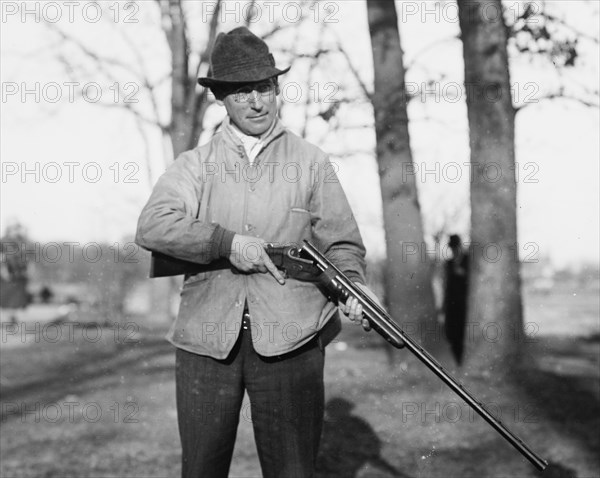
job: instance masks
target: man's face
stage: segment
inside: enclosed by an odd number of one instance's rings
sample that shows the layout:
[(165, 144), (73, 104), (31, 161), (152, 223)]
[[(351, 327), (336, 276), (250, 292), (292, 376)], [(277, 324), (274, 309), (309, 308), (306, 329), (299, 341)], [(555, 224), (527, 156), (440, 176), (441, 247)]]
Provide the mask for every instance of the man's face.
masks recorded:
[(277, 90), (273, 80), (267, 80), (261, 82), (248, 84), (227, 95), (220, 103), (224, 105), (230, 118), (237, 128), (244, 133), (251, 136), (259, 136), (266, 132), (273, 122), (277, 113)]

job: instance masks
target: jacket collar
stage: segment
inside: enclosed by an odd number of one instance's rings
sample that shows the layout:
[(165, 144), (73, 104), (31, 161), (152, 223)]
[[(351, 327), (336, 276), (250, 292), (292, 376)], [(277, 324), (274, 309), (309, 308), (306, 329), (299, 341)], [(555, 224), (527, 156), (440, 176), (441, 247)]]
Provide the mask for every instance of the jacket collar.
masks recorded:
[[(226, 143), (237, 149), (244, 146), (241, 139), (239, 135), (243, 133), (235, 132), (229, 116), (227, 116), (223, 121), (221, 127)], [(286, 132), (286, 129), (278, 117), (276, 116), (274, 120), (274, 123), (269, 129), (261, 140), (263, 143), (263, 148), (267, 146), (271, 142), (281, 135)]]

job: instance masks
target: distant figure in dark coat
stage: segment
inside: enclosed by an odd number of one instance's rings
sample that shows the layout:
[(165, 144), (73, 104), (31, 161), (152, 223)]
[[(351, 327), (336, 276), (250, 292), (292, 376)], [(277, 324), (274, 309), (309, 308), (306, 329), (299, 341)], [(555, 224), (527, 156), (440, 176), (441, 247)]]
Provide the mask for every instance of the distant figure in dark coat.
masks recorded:
[(41, 302), (45, 304), (50, 303), (54, 295), (53, 291), (47, 286), (45, 286), (40, 290), (39, 294)]
[(20, 263), (17, 255), (7, 255), (0, 251), (0, 307), (6, 309), (6, 313), (10, 318), (11, 323), (15, 324), (18, 323), (19, 312), (29, 305), (30, 299), (27, 290), (27, 267), (26, 263)]
[(464, 343), (467, 309), (468, 280), (469, 266), (469, 258), (462, 246), (462, 242), (460, 236), (454, 234), (450, 236), (448, 244), (452, 252), (452, 257), (446, 261), (446, 274), (444, 301), (445, 325), (445, 333), (456, 361), (460, 366), (463, 358)]

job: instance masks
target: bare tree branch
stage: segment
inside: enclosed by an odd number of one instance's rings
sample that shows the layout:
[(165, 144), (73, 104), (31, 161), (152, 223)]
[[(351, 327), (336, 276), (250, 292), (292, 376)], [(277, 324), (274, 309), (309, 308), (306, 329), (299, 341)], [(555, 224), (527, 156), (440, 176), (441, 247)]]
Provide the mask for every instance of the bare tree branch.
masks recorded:
[[(307, 92), (304, 110), (304, 119), (303, 126), (301, 132), (301, 137), (306, 138), (307, 131), (309, 120), (309, 113), (311, 101), (311, 96), (308, 92), (310, 90), (314, 69), (318, 65), (320, 56), (322, 51), (322, 46), (325, 28), (325, 24), (321, 24), (319, 31), (319, 36), (317, 46), (318, 47), (317, 52), (312, 58), (310, 62), (307, 78)], [(298, 42), (299, 32), (297, 29), (297, 38), (296, 45)]]
[(530, 106), (537, 105), (543, 101), (561, 99), (578, 103), (583, 106), (593, 108), (597, 108), (600, 106), (598, 102), (593, 102), (586, 99), (569, 94), (565, 93), (562, 88), (558, 92), (550, 93), (544, 95), (535, 99), (535, 101), (526, 102), (521, 105), (515, 106), (515, 112), (521, 111), (525, 108)]
[(121, 28), (114, 28), (114, 23), (111, 23), (114, 29), (123, 38), (125, 43), (129, 46), (135, 58), (141, 73), (141, 82), (148, 92), (148, 94), (154, 115), (157, 120), (157, 123), (164, 124), (160, 119), (160, 113), (155, 92), (156, 87), (160, 86), (164, 80), (169, 79), (166, 77), (155, 85), (150, 84), (149, 79), (149, 75), (146, 63), (138, 48), (131, 47), (135, 44), (125, 29)]
[(142, 80), (142, 75), (137, 71), (131, 68), (129, 64), (113, 58), (101, 56), (84, 45), (81, 41), (66, 33), (55, 24), (47, 22), (46, 25), (62, 39), (62, 41), (67, 42), (74, 45), (89, 58), (98, 64), (102, 66), (101, 71), (107, 72), (105, 65), (121, 68), (133, 76), (138, 80)]
[(334, 53), (338, 50), (333, 50), (325, 48), (320, 48), (313, 52), (309, 53), (300, 53), (295, 51), (295, 49), (289, 48), (278, 48), (277, 50), (282, 53), (292, 55), (296, 59), (302, 59), (306, 58), (311, 60), (329, 54)]
[(338, 51), (342, 54), (353, 76), (360, 87), (365, 97), (371, 101), (372, 101), (372, 94), (369, 90), (366, 85), (363, 81), (358, 71), (354, 66), (347, 52), (343, 47), (338, 36), (337, 41), (337, 47)]
[(244, 25), (248, 28), (253, 17), (251, 12), (255, 12), (256, 0), (251, 0), (250, 5), (247, 11), (246, 10), (246, 15), (244, 19)]
[(157, 127), (161, 130), (168, 130), (168, 126), (163, 125), (155, 120), (146, 117), (132, 106), (131, 103), (124, 102), (120, 103), (110, 102), (96, 102), (95, 105), (108, 108), (118, 108), (125, 109), (135, 116), (138, 120), (144, 123), (152, 126)]
[(167, 10), (170, 20), (170, 28), (166, 32), (169, 45), (171, 50), (172, 62), (172, 100), (174, 108), (183, 110), (187, 101), (189, 80), (188, 73), (188, 58), (187, 54), (188, 48), (187, 40), (185, 30), (185, 19), (181, 4), (181, 0), (168, 0)]
[(215, 6), (215, 10), (211, 19), (209, 29), (208, 43), (207, 43), (206, 47), (200, 56), (198, 67), (196, 73), (196, 77), (198, 77), (200, 73), (201, 66), (209, 62), (209, 55), (212, 50), (216, 36), (216, 32), (218, 27), (219, 22), (219, 18), (222, 1), (218, 0)]
[(578, 29), (567, 22), (563, 19), (551, 14), (546, 11), (547, 3), (545, 0), (541, 0), (542, 8), (540, 14), (549, 20), (565, 27), (570, 30), (580, 38), (584, 38), (598, 44), (600, 43), (599, 37), (591, 35)]
[(209, 33), (207, 44), (200, 56), (196, 71), (195, 77), (193, 78), (194, 86), (192, 89), (191, 102), (189, 108), (192, 113), (192, 134), (194, 142), (198, 141), (202, 132), (202, 124), (206, 111), (210, 105), (208, 94), (208, 89), (204, 88), (200, 94), (195, 94), (196, 80), (199, 76), (202, 65), (209, 63), (209, 55), (213, 48), (217, 34), (219, 22), (219, 17), (222, 1), (218, 0), (215, 6), (215, 10), (210, 22)]
[[(113, 103), (99, 102), (95, 104), (106, 107), (122, 107), (131, 113), (139, 120), (147, 124), (159, 127), (161, 130), (165, 127), (160, 121), (158, 114), (158, 109), (153, 92), (154, 86), (149, 83), (147, 78), (143, 75), (131, 68), (131, 66), (115, 59), (104, 57), (93, 51), (86, 46), (79, 40), (66, 33), (54, 24), (48, 23), (48, 27), (61, 38), (62, 41), (68, 44), (73, 45), (89, 59), (93, 62), (98, 71), (106, 77), (118, 90), (119, 98), (128, 96), (128, 92), (124, 90), (124, 85), (120, 82), (109, 67), (114, 67), (121, 68), (133, 76), (138, 83), (144, 86), (150, 95), (153, 106), (154, 118), (148, 118), (132, 105), (136, 103), (125, 102)], [(59, 53), (57, 57), (59, 61), (63, 64), (65, 71), (71, 80), (77, 80), (77, 71), (81, 72), (81, 76), (94, 77), (96, 75), (80, 64), (74, 63), (71, 59), (67, 59), (63, 53)], [(80, 96), (84, 93), (80, 91)]]
[(435, 41), (425, 46), (418, 51), (416, 53), (411, 60), (411, 61), (407, 63), (406, 70), (407, 71), (416, 64), (418, 63), (418, 59), (430, 50), (434, 49), (443, 44), (455, 41), (460, 40), (460, 35), (454, 35), (454, 36), (442, 38)]
[(135, 121), (136, 127), (143, 141), (145, 162), (146, 166), (146, 172), (149, 186), (152, 186), (153, 182), (153, 177), (151, 163), (150, 149), (149, 140), (145, 131), (143, 122), (137, 117)]
[(266, 40), (274, 35), (278, 32), (284, 28), (279, 24), (278, 24), (270, 30), (260, 36), (264, 40)]

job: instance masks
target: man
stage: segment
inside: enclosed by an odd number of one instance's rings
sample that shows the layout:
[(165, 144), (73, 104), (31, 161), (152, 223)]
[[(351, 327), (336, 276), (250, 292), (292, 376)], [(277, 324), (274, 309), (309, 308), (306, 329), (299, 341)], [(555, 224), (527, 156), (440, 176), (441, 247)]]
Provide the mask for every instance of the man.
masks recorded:
[[(242, 26), (217, 37), (212, 51), (210, 76), (198, 79), (201, 85), (210, 88), (229, 116), (208, 144), (183, 153), (160, 178), (139, 218), (136, 242), (144, 248), (201, 264), (228, 259), (227, 267), (185, 277), (179, 313), (166, 338), (176, 346), (176, 386), (179, 428), (183, 451), (182, 476), (187, 477), (226, 477), (229, 469), (244, 391), (249, 394), (254, 435), (264, 477), (312, 477), (323, 420), (324, 397), (323, 386), (324, 345), (339, 322), (336, 308), (314, 284), (284, 278), (265, 253), (265, 243), (301, 245), (304, 238), (310, 240), (367, 293), (373, 295), (364, 285), (364, 246), (350, 207), (325, 153), (288, 131), (277, 118), (278, 76), (290, 69), (278, 70), (265, 42)], [(338, 309), (369, 329), (355, 298), (351, 298)]]

